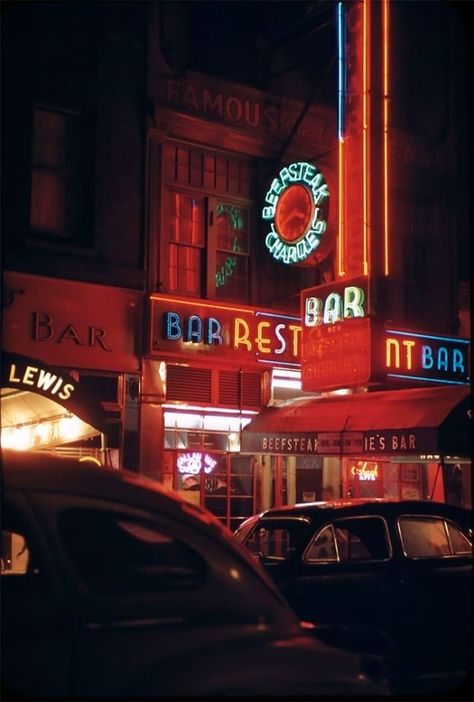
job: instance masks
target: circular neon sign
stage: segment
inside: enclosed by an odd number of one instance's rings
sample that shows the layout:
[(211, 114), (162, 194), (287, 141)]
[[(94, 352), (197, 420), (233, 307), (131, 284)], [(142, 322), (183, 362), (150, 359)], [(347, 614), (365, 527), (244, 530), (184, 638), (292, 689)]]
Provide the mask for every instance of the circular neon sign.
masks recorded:
[(270, 222), (271, 230), (267, 235), (265, 241), (267, 248), (275, 259), (287, 264), (295, 264), (307, 262), (317, 249), (326, 230), (329, 204), (329, 190), (325, 179), (320, 170), (311, 164), (304, 162), (296, 162), (282, 168), (267, 192), (265, 198), (266, 205), (262, 212), (263, 219)]

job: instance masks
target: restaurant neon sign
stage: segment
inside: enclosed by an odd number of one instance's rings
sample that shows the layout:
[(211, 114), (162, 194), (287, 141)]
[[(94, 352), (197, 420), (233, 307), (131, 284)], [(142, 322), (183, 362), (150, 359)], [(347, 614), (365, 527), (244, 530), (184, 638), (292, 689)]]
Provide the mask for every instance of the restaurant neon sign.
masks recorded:
[(282, 168), (272, 183), (265, 196), (266, 205), (262, 211), (262, 218), (270, 223), (271, 231), (266, 235), (265, 243), (269, 251), (276, 260), (288, 264), (301, 263), (310, 257), (318, 247), (327, 227), (327, 215), (329, 192), (325, 178), (319, 169), (307, 162), (296, 162)]

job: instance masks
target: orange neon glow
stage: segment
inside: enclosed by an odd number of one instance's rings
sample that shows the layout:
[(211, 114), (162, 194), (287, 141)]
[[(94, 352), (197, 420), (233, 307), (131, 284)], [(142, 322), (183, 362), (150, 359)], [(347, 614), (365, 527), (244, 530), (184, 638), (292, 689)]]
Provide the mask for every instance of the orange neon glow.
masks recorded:
[[(195, 303), (200, 307), (204, 307), (214, 309), (230, 310), (245, 313), (249, 312), (249, 307), (236, 307), (222, 304), (218, 304), (213, 302), (207, 303), (199, 300)], [(164, 300), (178, 304), (189, 305), (192, 301), (192, 299), (183, 299), (161, 295), (159, 296), (151, 294), (149, 299), (156, 300)]]
[(383, 181), (383, 204), (384, 210), (383, 214), (384, 220), (384, 274), (389, 276), (389, 222), (388, 199), (388, 120), (389, 98), (389, 0), (383, 0), (382, 11), (383, 35)]
[(341, 137), (338, 142), (338, 175), (339, 197), (339, 205), (338, 210), (339, 214), (338, 233), (338, 273), (339, 277), (345, 276), (344, 256), (345, 238), (345, 214), (344, 210), (345, 206), (344, 179), (344, 139)]
[(363, 122), (362, 126), (363, 146), (363, 275), (369, 275), (369, 268), (368, 253), (370, 234), (370, 218), (369, 209), (370, 205), (369, 190), (370, 183), (369, 178), (370, 150), (369, 152), (369, 131), (370, 113), (369, 108), (368, 93), (370, 85), (369, 63), (370, 51), (370, 5), (369, 0), (363, 0), (363, 64), (362, 87), (362, 100)]

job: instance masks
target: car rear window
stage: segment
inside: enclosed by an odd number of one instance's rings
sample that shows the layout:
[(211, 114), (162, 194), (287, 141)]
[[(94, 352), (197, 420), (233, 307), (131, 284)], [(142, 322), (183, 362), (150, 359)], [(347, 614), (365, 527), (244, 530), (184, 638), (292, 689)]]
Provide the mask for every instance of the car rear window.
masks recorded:
[(206, 565), (202, 557), (189, 546), (155, 524), (139, 521), (126, 516), (106, 511), (90, 509), (70, 509), (63, 512), (59, 519), (59, 531), (70, 559), (82, 581), (92, 592), (112, 594), (125, 594), (149, 591), (197, 588), (204, 582), (206, 575)]
[(401, 516), (398, 521), (400, 535), (405, 556), (409, 558), (435, 558), (467, 554), (472, 553), (472, 547), (469, 541), (458, 527), (451, 522), (438, 517), (422, 516)]

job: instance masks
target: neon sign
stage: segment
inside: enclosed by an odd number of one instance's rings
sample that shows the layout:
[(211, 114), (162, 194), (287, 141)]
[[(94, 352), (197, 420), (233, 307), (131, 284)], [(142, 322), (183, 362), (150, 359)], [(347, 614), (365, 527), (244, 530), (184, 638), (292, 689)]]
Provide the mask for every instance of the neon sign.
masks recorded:
[(266, 235), (265, 243), (269, 251), (276, 260), (288, 264), (295, 264), (304, 262), (316, 251), (326, 230), (329, 192), (325, 178), (319, 169), (307, 162), (297, 162), (282, 168), (265, 195), (266, 206), (262, 209), (262, 218), (270, 223), (271, 231)]
[(300, 361), (300, 346), (302, 329), (299, 316), (288, 315), (264, 310), (176, 298), (162, 297), (152, 299), (152, 352), (199, 356), (217, 356), (241, 362), (299, 367)]
[(360, 481), (376, 481), (378, 477), (378, 463), (370, 463), (366, 461), (357, 461), (357, 463), (351, 467), (351, 473), (353, 476), (357, 476)]
[(386, 330), (385, 343), (385, 369), (388, 377), (453, 384), (461, 384), (469, 382), (469, 340), (394, 330)]
[(206, 474), (210, 474), (214, 469), (218, 462), (208, 454), (204, 454), (200, 452), (190, 452), (178, 455), (177, 460), (177, 466), (179, 474), (199, 475), (202, 471)]
[(325, 298), (324, 305), (322, 298), (311, 296), (305, 298), (304, 303), (304, 326), (309, 327), (318, 326), (322, 324), (333, 324), (351, 318), (362, 318), (366, 316), (365, 305), (365, 294), (362, 288), (354, 286), (349, 286), (344, 288), (343, 295), (337, 292), (332, 292)]

